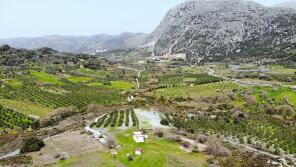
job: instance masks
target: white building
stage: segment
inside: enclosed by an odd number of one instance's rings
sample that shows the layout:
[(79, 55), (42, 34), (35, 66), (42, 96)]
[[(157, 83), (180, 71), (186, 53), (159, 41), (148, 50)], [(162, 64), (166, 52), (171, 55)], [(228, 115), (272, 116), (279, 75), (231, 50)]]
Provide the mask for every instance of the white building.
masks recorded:
[(149, 137), (148, 136), (143, 134), (143, 132), (133, 132), (133, 138), (136, 143), (140, 143), (144, 142), (145, 138)]
[(137, 155), (141, 155), (143, 151), (143, 148), (139, 148), (135, 150), (135, 154)]

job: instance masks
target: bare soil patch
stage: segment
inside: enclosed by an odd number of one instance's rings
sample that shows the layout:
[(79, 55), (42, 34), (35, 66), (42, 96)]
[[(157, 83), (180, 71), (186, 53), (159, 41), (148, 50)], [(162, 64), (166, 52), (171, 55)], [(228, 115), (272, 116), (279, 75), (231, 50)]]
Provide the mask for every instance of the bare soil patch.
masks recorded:
[(102, 144), (92, 137), (77, 130), (78, 131), (70, 131), (51, 137), (45, 141), (46, 146), (40, 151), (39, 152), (29, 153), (28, 156), (31, 156), (34, 164), (40, 166), (54, 163), (60, 160), (61, 157), (66, 158), (84, 153), (96, 151), (105, 149)]

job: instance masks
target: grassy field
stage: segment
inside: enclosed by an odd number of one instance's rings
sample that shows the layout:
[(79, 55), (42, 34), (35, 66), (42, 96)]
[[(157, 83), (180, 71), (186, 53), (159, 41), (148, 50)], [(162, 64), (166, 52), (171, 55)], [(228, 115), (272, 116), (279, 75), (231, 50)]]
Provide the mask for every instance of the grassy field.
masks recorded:
[(10, 80), (6, 80), (7, 84), (13, 88), (16, 89), (21, 88), (23, 84), (22, 82), (16, 79), (8, 79)]
[(218, 94), (224, 93), (226, 91), (233, 91), (231, 90), (240, 87), (236, 84), (228, 82), (219, 82), (217, 83), (213, 83), (200, 85), (194, 86), (183, 86), (170, 88), (166, 88), (160, 89), (156, 91), (156, 96), (158, 97), (163, 96), (172, 98), (173, 97), (189, 97), (194, 98), (204, 96), (212, 96)]
[(91, 82), (93, 83), (88, 83), (87, 86), (94, 86), (99, 87), (104, 86), (102, 82)]
[[(88, 166), (113, 167), (117, 166), (128, 167), (184, 167), (205, 167), (207, 164), (205, 157), (201, 154), (191, 153), (187, 153), (181, 150), (176, 142), (171, 142), (164, 138), (159, 138), (149, 133), (149, 139), (144, 143), (137, 144), (133, 141), (132, 136), (132, 130), (126, 131), (116, 132), (115, 136), (117, 139), (117, 143), (123, 145), (118, 151), (118, 155), (115, 159), (109, 152), (99, 151), (80, 155), (80, 156), (73, 157), (65, 161), (61, 161), (57, 164), (53, 165), (54, 166), (64, 167), (65, 166), (77, 166), (81, 165), (85, 163)], [(144, 149), (142, 155), (134, 156), (134, 150), (140, 147)], [(128, 153), (133, 155), (134, 161), (128, 161), (126, 154)]]
[(296, 107), (296, 92), (291, 90), (289, 87), (280, 87), (279, 89), (275, 89), (270, 87), (255, 87), (256, 94), (257, 98), (258, 99), (260, 95), (260, 92), (264, 91), (267, 92), (269, 97), (273, 97), (278, 101), (282, 101), (286, 96), (288, 99), (289, 103), (290, 103)]
[(111, 81), (111, 87), (116, 89), (120, 89), (127, 90), (132, 89), (136, 86), (135, 85), (129, 82), (121, 81)]
[(73, 77), (75, 76), (67, 78), (70, 82), (77, 83), (86, 83), (91, 81), (92, 80), (94, 79), (87, 77)]
[(52, 108), (44, 106), (40, 104), (38, 104), (31, 102), (25, 102), (13, 100), (5, 99), (0, 99), (0, 105), (4, 106), (4, 107), (12, 109), (15, 111), (22, 113), (26, 115), (34, 115), (42, 117), (47, 115), (51, 110), (52, 112)]
[(80, 166), (87, 167), (97, 166), (100, 167), (114, 167), (123, 166), (123, 164), (122, 164), (111, 156), (110, 156), (108, 152), (96, 151), (98, 152), (95, 152), (85, 153), (78, 156), (72, 157), (69, 159), (65, 161), (60, 161), (56, 164), (52, 165), (49, 166), (51, 167), (82, 167)]
[(110, 81), (111, 85), (103, 85), (103, 83), (101, 82), (93, 82), (86, 85), (91, 86), (93, 86), (102, 87), (102, 86), (110, 88), (117, 89), (127, 90), (134, 89), (135, 87), (135, 85), (133, 83), (124, 81), (111, 81), (111, 83)]
[(87, 68), (79, 68), (81, 69), (77, 70), (80, 74), (91, 77), (104, 78), (105, 78), (109, 75), (111, 74), (110, 71), (97, 70), (99, 71), (89, 69)]
[(202, 74), (207, 72), (208, 70), (207, 71), (207, 66), (197, 66), (195, 67), (185, 67), (181, 69), (182, 73), (187, 73), (198, 74)]
[(40, 81), (45, 82), (43, 83), (47, 83), (59, 85), (63, 85), (64, 83), (60, 81), (58, 77), (54, 75), (43, 72), (41, 72), (30, 70), (31, 75)]
[(296, 69), (291, 69), (280, 66), (276, 66), (275, 65), (271, 66), (268, 66), (268, 67), (271, 71), (268, 73), (275, 74), (295, 74), (296, 70)]

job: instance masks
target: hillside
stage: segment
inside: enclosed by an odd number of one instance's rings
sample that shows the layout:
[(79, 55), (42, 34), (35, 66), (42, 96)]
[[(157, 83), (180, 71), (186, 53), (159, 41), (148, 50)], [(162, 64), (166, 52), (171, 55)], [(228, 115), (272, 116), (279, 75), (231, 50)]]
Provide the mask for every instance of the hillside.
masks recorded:
[(67, 53), (59, 52), (50, 48), (42, 48), (34, 50), (20, 49), (16, 49), (8, 45), (0, 46), (0, 66), (2, 66), (4, 70), (4, 74), (9, 75), (14, 75), (18, 72), (22, 73), (26, 70), (33, 69), (44, 69), (48, 73), (56, 74), (61, 72), (64, 70), (72, 70), (80, 67), (84, 67), (96, 70), (103, 69), (110, 66), (110, 62), (104, 59), (99, 59), (95, 56), (84, 54), (79, 54)]
[(97, 52), (100, 52), (112, 49), (122, 49), (138, 47), (143, 43), (143, 39), (147, 35), (140, 33), (121, 33), (123, 34), (115, 35), (102, 34), (91, 36), (47, 36), (35, 38), (20, 38), (4, 39), (0, 39), (0, 45), (7, 44), (18, 48), (35, 49), (44, 47), (48, 47), (62, 52), (81, 53), (86, 53), (93, 54)]
[(221, 60), (221, 58), (236, 56), (267, 57), (287, 57), (287, 50), (295, 49), (296, 27), (296, 15), (294, 10), (278, 8), (268, 8), (255, 2), (236, 0), (212, 0), (208, 1), (202, 0), (189, 0), (168, 11), (168, 12), (160, 24), (150, 36), (148, 43), (154, 45), (154, 55), (159, 56), (166, 54), (182, 53), (186, 54), (188, 62), (195, 64), (201, 61), (214, 60)]
[(291, 1), (286, 1), (282, 3), (274, 5), (274, 7), (290, 8), (296, 9), (296, 1), (294, 0), (289, 0)]

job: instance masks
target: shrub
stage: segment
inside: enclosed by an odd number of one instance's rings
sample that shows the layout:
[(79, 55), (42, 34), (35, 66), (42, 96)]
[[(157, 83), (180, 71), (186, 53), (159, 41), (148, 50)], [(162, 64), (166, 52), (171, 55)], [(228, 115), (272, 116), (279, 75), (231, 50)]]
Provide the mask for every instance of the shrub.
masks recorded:
[(33, 137), (29, 139), (25, 141), (25, 142), (20, 151), (22, 153), (26, 153), (30, 152), (39, 151), (45, 146), (45, 143), (41, 140), (37, 139), (39, 138)]
[(107, 144), (109, 149), (114, 149), (112, 148), (116, 147), (116, 139), (114, 137), (110, 136), (108, 136), (107, 139)]
[(197, 139), (199, 143), (205, 143), (207, 140), (207, 136), (203, 134), (199, 134), (201, 135), (198, 135)]
[(162, 119), (160, 122), (161, 125), (168, 126), (169, 125), (169, 121), (166, 119)]
[(226, 148), (222, 146), (221, 142), (215, 137), (211, 136), (213, 137), (209, 137), (206, 149), (206, 151), (209, 155), (218, 156), (228, 156), (230, 155), (230, 151)]
[(199, 153), (199, 151), (198, 146), (194, 146), (194, 147), (192, 151), (194, 153)]
[(247, 101), (247, 105), (250, 106), (252, 106), (255, 102), (256, 104), (256, 98), (254, 96), (250, 95), (245, 95), (245, 98), (244, 96), (246, 103)]
[(112, 85), (111, 82), (103, 82), (103, 85), (110, 86)]
[(128, 161), (133, 161), (133, 157), (129, 154), (127, 155)]
[(185, 148), (189, 148), (191, 146), (190, 142), (186, 141), (182, 141), (181, 145)]

